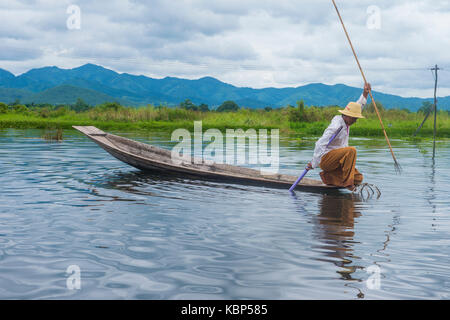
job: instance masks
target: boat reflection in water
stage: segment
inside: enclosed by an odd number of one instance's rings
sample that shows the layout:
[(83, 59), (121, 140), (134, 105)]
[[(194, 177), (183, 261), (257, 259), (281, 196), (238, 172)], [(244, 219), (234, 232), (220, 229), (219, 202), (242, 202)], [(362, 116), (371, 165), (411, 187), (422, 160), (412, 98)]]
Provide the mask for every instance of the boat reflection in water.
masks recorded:
[(324, 253), (325, 257), (317, 260), (328, 261), (333, 263), (341, 269), (337, 271), (343, 279), (348, 280), (362, 281), (359, 279), (355, 279), (351, 276), (358, 268), (362, 270), (362, 267), (351, 265), (357, 257), (353, 256), (353, 248), (355, 243), (354, 238), (355, 233), (354, 229), (355, 221), (361, 214), (356, 205), (361, 202), (358, 196), (351, 194), (331, 195), (323, 194), (319, 202), (320, 214), (313, 216), (314, 230), (314, 236), (318, 241), (320, 251)]
[[(291, 194), (297, 206), (298, 210), (301, 214), (307, 213), (313, 226), (312, 236), (315, 240), (312, 245), (313, 250), (320, 253), (320, 256), (312, 259), (319, 261), (331, 262), (338, 267), (336, 271), (339, 275), (339, 279), (352, 282), (360, 282), (364, 280), (353, 276), (358, 269), (364, 269), (364, 267), (355, 264), (355, 260), (361, 259), (353, 254), (355, 244), (359, 244), (354, 240), (355, 234), (354, 226), (357, 220), (361, 215), (360, 209), (363, 204), (362, 198), (357, 194), (337, 192), (339, 193), (326, 193), (318, 194), (318, 213), (312, 212), (306, 201), (294, 194)], [(364, 295), (359, 288), (351, 286), (348, 282), (344, 285), (357, 289), (360, 293), (356, 294), (358, 298), (363, 298)]]

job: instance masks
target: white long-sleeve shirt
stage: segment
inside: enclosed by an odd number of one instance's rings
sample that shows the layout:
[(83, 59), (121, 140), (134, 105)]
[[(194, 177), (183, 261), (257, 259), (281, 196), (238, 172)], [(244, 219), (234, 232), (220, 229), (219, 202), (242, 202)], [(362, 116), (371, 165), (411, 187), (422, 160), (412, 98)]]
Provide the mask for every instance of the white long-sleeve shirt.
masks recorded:
[[(322, 157), (331, 150), (339, 148), (348, 147), (349, 129), (342, 116), (343, 115), (337, 115), (332, 119), (331, 123), (328, 127), (324, 132), (322, 137), (316, 142), (315, 147), (313, 158), (311, 164), (313, 168), (319, 167)], [(367, 100), (362, 94), (357, 103), (359, 103), (363, 109), (367, 102)], [(338, 132), (340, 128), (342, 128), (339, 133), (329, 145), (328, 144), (330, 140), (336, 132)]]

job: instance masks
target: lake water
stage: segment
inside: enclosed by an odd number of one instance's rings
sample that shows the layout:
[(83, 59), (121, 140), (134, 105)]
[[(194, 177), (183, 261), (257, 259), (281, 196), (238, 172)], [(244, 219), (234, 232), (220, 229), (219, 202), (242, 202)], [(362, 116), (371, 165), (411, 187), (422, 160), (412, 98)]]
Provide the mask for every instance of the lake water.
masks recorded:
[[(381, 198), (364, 200), (346, 191), (329, 194), (298, 192), (293, 196), (286, 190), (204, 181), (178, 176), (146, 174), (115, 159), (83, 135), (72, 130), (64, 131), (64, 140), (60, 143), (44, 141), (41, 130), (1, 129), (0, 137), (0, 299), (450, 299), (450, 143), (438, 142), (435, 163), (431, 158), (432, 142), (413, 143), (393, 140), (394, 151), (403, 169), (402, 175), (395, 175), (392, 159), (384, 139), (350, 139), (358, 151), (357, 167), (365, 176), (365, 181), (376, 184), (382, 192)], [(303, 141), (286, 137), (281, 140), (280, 154), (281, 172), (299, 175), (312, 155), (314, 140)], [(138, 140), (165, 147), (170, 145), (170, 135), (163, 133), (138, 134), (114, 132)], [(308, 176), (319, 178), (317, 169)]]

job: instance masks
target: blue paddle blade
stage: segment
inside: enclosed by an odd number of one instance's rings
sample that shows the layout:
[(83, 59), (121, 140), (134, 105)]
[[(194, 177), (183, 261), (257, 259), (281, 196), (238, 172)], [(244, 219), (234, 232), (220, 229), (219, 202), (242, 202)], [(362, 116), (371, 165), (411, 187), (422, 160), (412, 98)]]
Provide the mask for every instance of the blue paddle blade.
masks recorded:
[(308, 171), (306, 168), (302, 174), (290, 188), (290, 189), (288, 190), (292, 192), (298, 184), (303, 178), (307, 173)]

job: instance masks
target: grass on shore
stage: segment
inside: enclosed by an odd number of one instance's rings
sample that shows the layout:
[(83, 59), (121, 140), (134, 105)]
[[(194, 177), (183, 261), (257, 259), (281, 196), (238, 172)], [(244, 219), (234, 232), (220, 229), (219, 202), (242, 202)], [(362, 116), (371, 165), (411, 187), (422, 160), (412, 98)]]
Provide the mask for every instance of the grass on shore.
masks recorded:
[[(333, 117), (338, 114), (338, 107), (319, 108), (315, 107), (305, 108), (300, 115), (298, 108), (290, 107), (266, 111), (262, 110), (241, 109), (236, 112), (204, 112), (175, 108), (150, 106), (137, 108), (116, 107), (97, 107), (81, 112), (77, 112), (64, 108), (45, 112), (28, 110), (11, 111), (0, 113), (0, 128), (16, 128), (69, 129), (74, 125), (91, 125), (106, 130), (172, 130), (179, 128), (193, 129), (193, 122), (201, 120), (203, 129), (216, 128), (223, 131), (228, 128), (233, 129), (263, 128), (270, 129), (278, 128), (283, 134), (294, 134), (302, 136), (320, 136)], [(420, 112), (415, 113), (404, 110), (391, 109), (393, 110), (384, 110), (381, 114), (386, 131), (389, 137), (411, 137), (423, 120), (424, 114)], [(383, 136), (378, 118), (375, 113), (365, 112), (366, 119), (361, 119), (350, 128), (352, 136), (370, 137)], [(437, 129), (437, 136), (443, 138), (450, 138), (450, 120), (449, 113), (441, 110), (438, 114)], [(418, 137), (427, 138), (433, 135), (433, 119), (431, 115), (420, 131)]]

